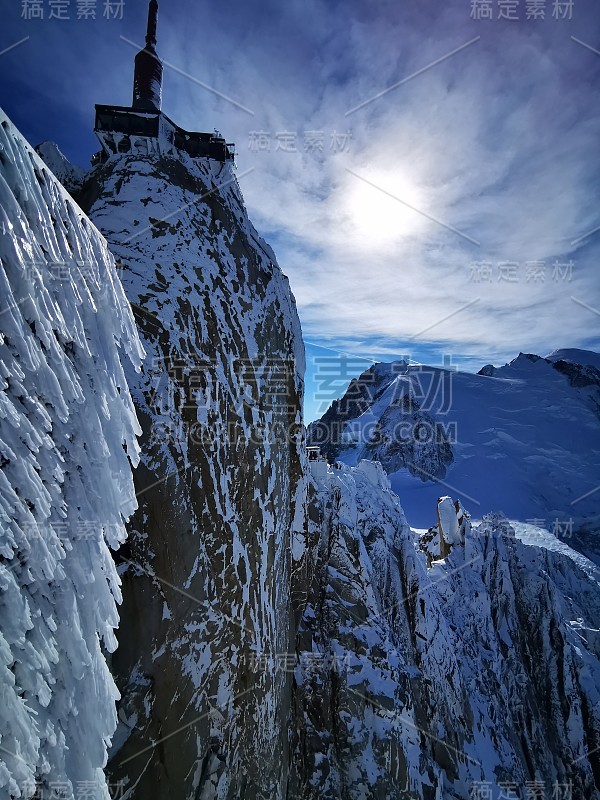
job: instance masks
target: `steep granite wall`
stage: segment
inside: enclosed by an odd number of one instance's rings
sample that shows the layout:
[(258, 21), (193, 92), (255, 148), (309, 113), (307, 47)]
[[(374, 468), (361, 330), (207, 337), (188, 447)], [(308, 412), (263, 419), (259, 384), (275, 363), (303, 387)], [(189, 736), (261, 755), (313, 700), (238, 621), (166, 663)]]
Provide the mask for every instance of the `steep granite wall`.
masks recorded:
[(267, 669), (263, 657), (293, 651), (293, 624), (290, 611), (291, 529), (302, 526), (302, 460), (301, 399), (304, 364), (303, 346), (294, 300), (272, 252), (249, 223), (232, 167), (175, 153), (171, 156), (115, 156), (89, 175), (79, 199), (107, 239), (120, 264), (122, 280), (134, 310), (147, 355), (142, 376), (130, 375), (131, 388), (143, 429), (142, 463), (135, 476), (140, 507), (131, 526), (129, 545), (121, 551), (124, 600), (123, 621), (113, 665), (123, 697), (119, 713), (121, 723), (109, 768), (113, 780), (124, 780), (135, 798), (276, 798), (285, 796), (291, 675)]

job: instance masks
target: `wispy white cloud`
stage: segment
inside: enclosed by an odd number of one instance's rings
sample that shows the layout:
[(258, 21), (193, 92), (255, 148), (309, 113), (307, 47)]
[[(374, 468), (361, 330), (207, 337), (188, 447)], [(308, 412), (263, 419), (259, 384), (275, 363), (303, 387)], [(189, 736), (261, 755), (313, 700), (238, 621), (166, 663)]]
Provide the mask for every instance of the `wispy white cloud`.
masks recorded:
[[(594, 0), (576, 2), (572, 22), (552, 19), (549, 1), (546, 21), (525, 20), (525, 2), (520, 5), (521, 22), (471, 20), (468, 0), (424, 1), (417, 6), (392, 2), (301, 0), (199, 5), (189, 0), (161, 5), (159, 51), (178, 70), (165, 70), (165, 111), (189, 129), (221, 129), (229, 141), (237, 142), (239, 171), (254, 170), (244, 181), (243, 192), (255, 224), (271, 241), (294, 289), (307, 339), (369, 355), (403, 352), (414, 335), (448, 316), (416, 341), (484, 360), (506, 359), (519, 350), (546, 352), (558, 346), (591, 345), (597, 329), (595, 316), (569, 299), (574, 295), (595, 308), (600, 307), (600, 288), (597, 269), (600, 233), (584, 237), (598, 227), (596, 150), (600, 125), (594, 88), (600, 72), (600, 57), (571, 39), (572, 35), (597, 48), (600, 31)], [(26, 24), (13, 24), (6, 34), (10, 42), (32, 33), (26, 50), (38, 53), (41, 62), (52, 51), (55, 65), (46, 78), (46, 92), (58, 96), (68, 74), (73, 113), (91, 120), (91, 102), (129, 102), (133, 54), (120, 35), (137, 41), (143, 31), (144, 10), (127, 6), (125, 23), (45, 29), (45, 40)], [(500, 280), (500, 261), (518, 262), (517, 283)], [(323, 132), (323, 151), (306, 152), (304, 134)], [(203, 82), (255, 112), (252, 117), (197, 84)], [(257, 153), (250, 146), (252, 133), (267, 133), (271, 150)], [(474, 281), (473, 262), (489, 262), (492, 280)], [(18, 80), (33, 83), (44, 67), (27, 62)], [(345, 152), (331, 152), (333, 133), (352, 136)], [(296, 134), (296, 152), (284, 152), (276, 134)], [(545, 262), (544, 281), (533, 279), (531, 262)], [(347, 117), (347, 112), (398, 83), (397, 87)], [(553, 264), (574, 261), (570, 281), (564, 266), (553, 276)], [(480, 246), (457, 235), (452, 228), (479, 242)], [(436, 60), (440, 63), (405, 81)]]

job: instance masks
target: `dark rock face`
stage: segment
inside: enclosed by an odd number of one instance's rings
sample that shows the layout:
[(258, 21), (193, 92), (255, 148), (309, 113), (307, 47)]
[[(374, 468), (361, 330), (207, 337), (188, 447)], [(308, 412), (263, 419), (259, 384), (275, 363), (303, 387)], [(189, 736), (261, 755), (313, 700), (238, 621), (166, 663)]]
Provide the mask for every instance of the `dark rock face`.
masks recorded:
[(452, 448), (442, 427), (428, 414), (420, 409), (418, 403), (407, 396), (403, 396), (385, 411), (379, 419), (373, 433), (373, 439), (366, 444), (366, 451), (372, 459), (380, 462), (388, 474), (405, 467), (414, 475), (424, 480), (445, 476), (447, 467), (453, 462)]
[(249, 223), (233, 173), (212, 161), (193, 161), (180, 152), (172, 157), (115, 156), (92, 172), (79, 197), (120, 263), (122, 281), (137, 318), (147, 356), (142, 375), (128, 376), (143, 430), (142, 463), (135, 476), (139, 504), (121, 560), (124, 599), (118, 650), (111, 664), (123, 696), (119, 709), (120, 725), (108, 769), (113, 782), (124, 780), (135, 798), (276, 798), (285, 795), (291, 675), (266, 668), (259, 658), (292, 651), (293, 627), (290, 609), (290, 538), (296, 516), (297, 495), (301, 494), (303, 448), (300, 411), (303, 377), (303, 345), (293, 297), (272, 253)]
[(590, 365), (581, 365), (563, 360), (559, 360), (552, 363), (555, 369), (565, 375), (566, 375), (571, 385), (576, 388), (581, 388), (591, 386), (600, 388), (600, 370)]
[[(352, 460), (367, 458), (380, 461), (389, 474), (405, 467), (414, 475), (424, 480), (445, 476), (447, 468), (454, 460), (450, 439), (446, 431), (428, 411), (429, 398), (415, 396), (423, 387), (409, 375), (406, 362), (396, 362), (391, 364), (378, 364), (365, 371), (357, 380), (353, 380), (342, 398), (334, 402), (320, 420), (309, 425), (307, 433), (307, 443), (318, 446), (331, 463), (338, 458)], [(384, 405), (379, 402), (385, 394), (387, 399)]]

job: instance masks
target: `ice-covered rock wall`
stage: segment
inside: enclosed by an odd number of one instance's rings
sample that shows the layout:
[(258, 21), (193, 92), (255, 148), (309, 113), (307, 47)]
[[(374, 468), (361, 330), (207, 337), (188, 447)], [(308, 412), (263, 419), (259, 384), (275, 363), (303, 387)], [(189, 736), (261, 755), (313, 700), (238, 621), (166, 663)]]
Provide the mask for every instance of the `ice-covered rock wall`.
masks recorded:
[(124, 607), (119, 649), (112, 663), (124, 696), (119, 711), (121, 723), (110, 766), (113, 780), (124, 780), (135, 798), (276, 798), (285, 796), (291, 675), (268, 668), (266, 658), (293, 651), (293, 623), (290, 611), (291, 533), (302, 526), (302, 463), (301, 400), (304, 354), (294, 299), (273, 254), (249, 222), (232, 166), (175, 152), (171, 155), (115, 155), (91, 173), (79, 198), (119, 259), (123, 283), (134, 310), (148, 356), (141, 376), (131, 375), (131, 388), (143, 428), (142, 463), (135, 476), (140, 504), (122, 560)]
[(132, 316), (106, 243), (0, 110), (0, 505), (0, 798), (61, 797), (69, 800), (87, 791), (99, 798), (109, 797), (104, 776), (108, 744), (116, 726), (117, 690), (105, 662), (105, 652), (114, 650), (120, 583), (110, 550), (125, 542), (124, 521), (137, 507), (130, 465), (138, 460), (136, 435), (140, 433), (121, 362), (137, 367), (143, 355)]

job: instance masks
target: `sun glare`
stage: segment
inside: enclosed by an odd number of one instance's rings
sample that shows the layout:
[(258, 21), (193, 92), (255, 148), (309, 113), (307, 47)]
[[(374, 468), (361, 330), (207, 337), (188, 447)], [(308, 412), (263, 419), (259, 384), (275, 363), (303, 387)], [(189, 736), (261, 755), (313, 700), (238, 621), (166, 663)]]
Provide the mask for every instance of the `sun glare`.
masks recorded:
[(347, 211), (351, 225), (361, 233), (372, 239), (387, 241), (416, 233), (425, 220), (418, 210), (423, 202), (422, 193), (413, 182), (399, 175), (371, 175), (367, 173), (361, 176), (369, 181), (368, 183), (354, 175), (349, 175), (351, 182), (347, 196)]

